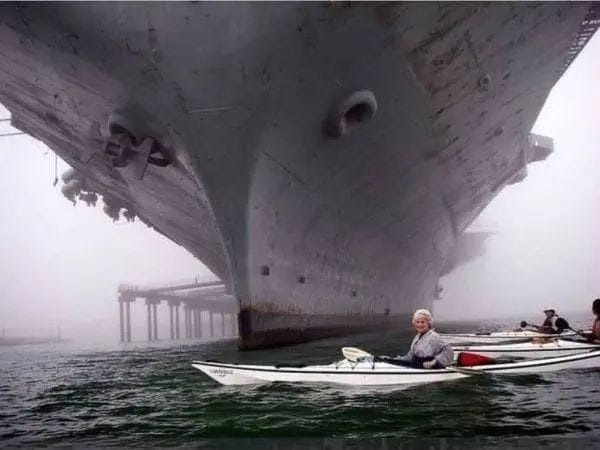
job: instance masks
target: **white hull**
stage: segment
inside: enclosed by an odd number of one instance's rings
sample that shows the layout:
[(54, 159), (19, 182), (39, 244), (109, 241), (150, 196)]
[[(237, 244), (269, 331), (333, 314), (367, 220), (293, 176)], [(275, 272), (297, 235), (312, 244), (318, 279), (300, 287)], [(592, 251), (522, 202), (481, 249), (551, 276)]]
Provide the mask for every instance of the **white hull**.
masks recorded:
[[(192, 366), (204, 373), (214, 380), (224, 385), (240, 385), (276, 382), (299, 383), (320, 383), (361, 386), (411, 385), (453, 380), (470, 376), (469, 374), (456, 372), (451, 369), (436, 369), (432, 370), (408, 368), (383, 362), (372, 363), (368, 362), (353, 363), (343, 360), (334, 364), (299, 367), (290, 367), (232, 364), (213, 362), (194, 361)], [(531, 360), (505, 364), (487, 365), (472, 367), (478, 371), (488, 373), (513, 374), (536, 373), (547, 371), (600, 367), (600, 350), (586, 353), (557, 358), (546, 358), (539, 360)]]
[(580, 342), (557, 339), (547, 342), (529, 342), (505, 344), (487, 345), (454, 346), (455, 359), (460, 352), (469, 352), (493, 358), (506, 357), (535, 359), (542, 358), (551, 358), (584, 353), (600, 349), (600, 345), (596, 345)]
[(560, 338), (577, 336), (578, 335), (570, 330), (560, 334), (549, 334), (526, 330), (521, 331), (510, 331), (486, 333), (439, 333), (444, 341), (450, 344), (489, 344), (528, 341), (538, 338)]

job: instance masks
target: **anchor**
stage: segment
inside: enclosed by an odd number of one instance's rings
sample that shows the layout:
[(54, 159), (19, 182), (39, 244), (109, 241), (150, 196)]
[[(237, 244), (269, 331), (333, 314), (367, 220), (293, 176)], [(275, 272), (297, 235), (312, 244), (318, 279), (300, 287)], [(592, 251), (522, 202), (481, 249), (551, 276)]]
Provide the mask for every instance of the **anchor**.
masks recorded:
[(90, 128), (88, 144), (82, 154), (82, 161), (87, 163), (95, 156), (100, 156), (107, 160), (115, 168), (121, 171), (129, 172), (137, 179), (143, 179), (149, 164), (161, 167), (166, 167), (172, 163), (172, 159), (167, 149), (151, 135), (140, 138), (132, 130), (136, 129), (127, 119), (115, 113), (108, 118), (108, 131), (103, 133), (98, 122), (93, 122)]

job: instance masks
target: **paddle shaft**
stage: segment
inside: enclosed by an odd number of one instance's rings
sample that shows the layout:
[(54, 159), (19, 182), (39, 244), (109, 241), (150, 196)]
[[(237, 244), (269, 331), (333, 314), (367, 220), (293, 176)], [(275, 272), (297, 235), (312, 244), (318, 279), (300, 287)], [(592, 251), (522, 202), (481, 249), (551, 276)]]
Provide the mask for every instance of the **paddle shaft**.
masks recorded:
[[(376, 358), (373, 355), (361, 349), (353, 347), (342, 347), (342, 353), (345, 358), (352, 362), (357, 362), (359, 357), (371, 357)], [(480, 375), (486, 373), (477, 369), (469, 368), (464, 368), (448, 366), (446, 369), (459, 373), (463, 375)]]
[(576, 330), (570, 327), (568, 327), (568, 329), (583, 337), (587, 340), (589, 340), (589, 336), (584, 333), (581, 331)]
[[(572, 331), (578, 335), (582, 336), (583, 337), (587, 340), (589, 340), (589, 336), (582, 332), (583, 331), (573, 329), (571, 326), (566, 326), (565, 328)], [(533, 327), (539, 330), (541, 327), (537, 325), (532, 324), (528, 324), (526, 321), (522, 321), (521, 324), (522, 327)], [(568, 322), (564, 321), (565, 325), (566, 324)], [(551, 334), (548, 335), (552, 336)]]

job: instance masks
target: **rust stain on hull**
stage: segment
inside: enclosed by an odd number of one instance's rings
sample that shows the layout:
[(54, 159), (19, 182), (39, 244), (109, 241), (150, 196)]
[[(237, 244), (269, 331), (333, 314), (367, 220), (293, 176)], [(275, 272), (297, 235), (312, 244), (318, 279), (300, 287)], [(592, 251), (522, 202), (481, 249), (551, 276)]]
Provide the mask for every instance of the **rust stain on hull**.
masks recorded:
[[(383, 314), (367, 316), (357, 315), (313, 315), (308, 317), (301, 314), (264, 312), (249, 308), (243, 308), (238, 315), (238, 320), (240, 337), (239, 350), (257, 350), (297, 344), (317, 339), (351, 335), (375, 330), (382, 330), (406, 327), (410, 319), (409, 315), (397, 315), (391, 316)], [(257, 332), (257, 322), (262, 325)]]

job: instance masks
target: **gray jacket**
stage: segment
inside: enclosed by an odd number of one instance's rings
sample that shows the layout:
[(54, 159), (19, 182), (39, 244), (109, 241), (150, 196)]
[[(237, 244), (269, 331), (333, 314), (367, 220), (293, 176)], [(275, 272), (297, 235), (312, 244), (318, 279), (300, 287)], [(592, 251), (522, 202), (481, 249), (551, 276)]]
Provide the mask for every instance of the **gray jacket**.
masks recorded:
[(451, 346), (443, 342), (439, 334), (432, 330), (429, 330), (423, 334), (417, 334), (412, 341), (410, 349), (407, 354), (396, 358), (401, 361), (412, 362), (415, 358), (424, 359), (435, 358), (438, 363), (444, 367), (451, 365), (453, 361), (453, 350)]

